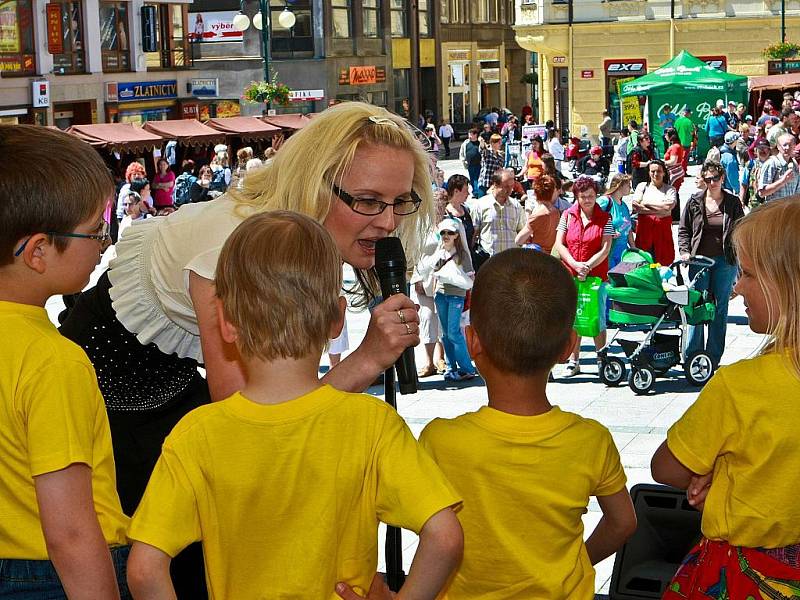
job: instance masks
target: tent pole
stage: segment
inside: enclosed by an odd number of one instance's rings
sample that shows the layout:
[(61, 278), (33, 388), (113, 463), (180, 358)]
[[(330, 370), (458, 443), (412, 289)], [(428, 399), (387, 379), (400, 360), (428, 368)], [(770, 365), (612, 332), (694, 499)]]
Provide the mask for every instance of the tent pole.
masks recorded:
[(671, 59), (675, 57), (675, 0), (670, 0), (670, 19), (669, 23), (670, 29), (670, 57)]
[[(785, 4), (785, 0), (781, 0), (781, 43), (786, 43), (785, 11), (786, 13)], [(781, 74), (786, 74), (786, 59), (784, 55), (781, 59)]]

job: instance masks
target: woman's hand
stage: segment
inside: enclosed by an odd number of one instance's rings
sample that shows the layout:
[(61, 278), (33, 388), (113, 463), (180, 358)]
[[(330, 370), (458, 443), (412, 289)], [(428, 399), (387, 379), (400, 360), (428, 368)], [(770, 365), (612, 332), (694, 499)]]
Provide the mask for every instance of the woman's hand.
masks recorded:
[(703, 475), (693, 475), (690, 480), (689, 486), (686, 492), (688, 503), (700, 512), (704, 509), (704, 504), (712, 483), (713, 476), (713, 472)]
[(364, 598), (368, 600), (392, 600), (396, 595), (390, 591), (380, 574), (376, 574), (374, 577), (366, 597), (360, 596), (354, 592), (351, 586), (341, 582), (336, 584), (335, 592), (344, 600), (356, 600)]

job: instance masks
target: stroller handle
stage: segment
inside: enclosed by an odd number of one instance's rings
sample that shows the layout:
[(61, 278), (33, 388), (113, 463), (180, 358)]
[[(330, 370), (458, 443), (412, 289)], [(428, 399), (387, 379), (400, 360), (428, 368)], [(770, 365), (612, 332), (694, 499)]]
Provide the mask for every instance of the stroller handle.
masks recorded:
[[(687, 260), (680, 259), (672, 263), (671, 268), (674, 268), (683, 265), (691, 266), (692, 265), (701, 267), (700, 271), (695, 275), (695, 279), (706, 269), (712, 267), (715, 263), (714, 259), (701, 255), (695, 255), (697, 256), (692, 256)], [(678, 285), (684, 285), (684, 279), (680, 269), (675, 269), (676, 277)]]

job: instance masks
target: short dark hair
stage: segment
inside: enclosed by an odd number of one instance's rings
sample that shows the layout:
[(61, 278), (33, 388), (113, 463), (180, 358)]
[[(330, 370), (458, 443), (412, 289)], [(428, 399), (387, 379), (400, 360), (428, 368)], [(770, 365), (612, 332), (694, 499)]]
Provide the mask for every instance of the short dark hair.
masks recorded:
[(470, 128), (468, 133), (477, 135), (478, 133), (479, 135), (479, 130), (477, 127), (474, 127)]
[(573, 188), (573, 192), (576, 196), (580, 192), (590, 189), (594, 190), (595, 193), (598, 193), (598, 188), (597, 184), (593, 178), (584, 175), (580, 177), (574, 182)]
[(193, 173), (195, 168), (195, 162), (191, 159), (186, 159), (182, 162), (182, 166), (181, 168), (183, 173)]
[(484, 264), (476, 276), (471, 299), (471, 322), (486, 355), (497, 368), (505, 372), (527, 376), (552, 368), (565, 348), (574, 324), (577, 300), (576, 287), (570, 274), (559, 260), (545, 253), (518, 248), (513, 248), (495, 255)]
[(701, 170), (701, 174), (708, 172), (712, 172), (716, 176), (725, 176), (725, 170), (721, 163), (717, 161), (712, 160), (708, 160), (703, 163)]
[(506, 169), (501, 167), (496, 170), (491, 174), (490, 181), (490, 185), (498, 186), (502, 184), (503, 175), (505, 170)]
[(786, 118), (794, 115), (795, 114), (792, 108), (783, 108), (781, 112), (781, 120), (786, 119)]
[(138, 178), (131, 181), (129, 188), (132, 191), (140, 194), (144, 189), (150, 182), (145, 178)]
[(454, 174), (447, 179), (446, 186), (448, 197), (452, 197), (455, 192), (463, 189), (469, 185), (469, 179), (465, 176), (461, 174)]
[[(0, 125), (0, 155), (5, 159), (0, 161), (0, 266), (12, 263), (15, 244), (24, 237), (49, 231), (70, 232), (97, 213), (110, 199), (114, 190), (114, 182), (107, 167), (96, 150), (76, 137), (60, 131), (32, 125)], [(68, 246), (71, 240), (66, 237), (55, 237), (53, 242), (56, 249), (63, 252)]]

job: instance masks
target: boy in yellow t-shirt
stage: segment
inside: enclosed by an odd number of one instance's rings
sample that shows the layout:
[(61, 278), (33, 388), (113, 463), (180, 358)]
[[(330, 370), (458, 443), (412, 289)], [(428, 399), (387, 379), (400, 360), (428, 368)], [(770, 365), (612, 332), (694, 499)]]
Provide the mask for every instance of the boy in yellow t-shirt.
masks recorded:
[(225, 400), (196, 409), (181, 420), (164, 443), (163, 450), (128, 532), (134, 542), (128, 567), (129, 583), (137, 599), (170, 597), (169, 558), (194, 541), (203, 541), (207, 581), (211, 598), (336, 598), (336, 584), (346, 584), (363, 594), (370, 588), (377, 565), (377, 528), (379, 520), (419, 532), (421, 543), (400, 597), (434, 598), (459, 560), (463, 541), (461, 528), (452, 508), (461, 501), (392, 407), (371, 396), (342, 392), (319, 382), (317, 366), (328, 339), (337, 337), (343, 324), (345, 301), (338, 296), (341, 288), (341, 258), (329, 233), (312, 219), (296, 213), (278, 211), (251, 216), (236, 229), (223, 246), (216, 273), (218, 316), (224, 340), (236, 345), (249, 378), (245, 388)]
[(87, 283), (108, 237), (102, 212), (114, 190), (110, 174), (95, 150), (72, 136), (41, 127), (0, 125), (0, 224), (0, 436), (0, 597), (93, 598), (129, 598), (123, 569), (128, 555), (125, 534), (127, 523), (115, 490), (115, 472), (108, 420), (94, 370), (83, 350), (60, 335), (43, 309), (50, 295), (78, 293)]
[[(466, 332), (469, 351), (487, 384), (489, 405), (454, 419), (435, 419), (423, 431), (419, 441), (431, 454), (465, 501), (459, 516), (464, 530), (465, 546), (464, 559), (441, 597), (452, 599), (593, 599), (595, 593), (593, 565), (616, 551), (635, 529), (636, 520), (618, 453), (608, 430), (598, 423), (552, 406), (546, 394), (547, 377), (553, 365), (567, 358), (576, 340), (573, 325), (576, 307), (576, 290), (570, 275), (556, 259), (543, 253), (515, 248), (494, 256), (480, 269), (473, 288), (471, 323)], [(591, 496), (596, 496), (604, 514), (584, 545), (582, 519)]]

